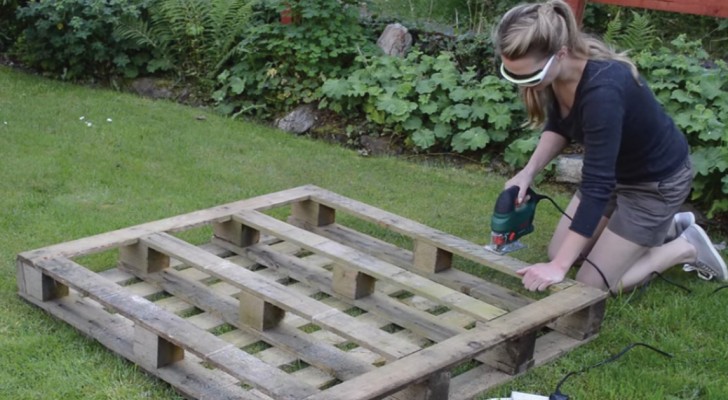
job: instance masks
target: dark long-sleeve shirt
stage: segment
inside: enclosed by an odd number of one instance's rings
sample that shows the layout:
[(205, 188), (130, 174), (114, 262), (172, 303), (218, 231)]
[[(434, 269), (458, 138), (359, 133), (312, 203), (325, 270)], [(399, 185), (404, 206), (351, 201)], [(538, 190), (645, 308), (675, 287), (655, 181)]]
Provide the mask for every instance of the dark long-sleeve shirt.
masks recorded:
[(553, 131), (584, 146), (584, 161), (582, 169), (581, 202), (574, 216), (570, 229), (586, 237), (592, 236), (617, 182), (624, 183), (652, 182), (666, 178), (676, 171), (688, 155), (688, 145), (684, 135), (666, 113), (642, 78), (639, 85), (627, 65), (617, 61), (603, 61), (589, 60), (577, 87), (574, 101), (570, 113), (562, 119), (555, 100), (548, 114), (545, 130)]

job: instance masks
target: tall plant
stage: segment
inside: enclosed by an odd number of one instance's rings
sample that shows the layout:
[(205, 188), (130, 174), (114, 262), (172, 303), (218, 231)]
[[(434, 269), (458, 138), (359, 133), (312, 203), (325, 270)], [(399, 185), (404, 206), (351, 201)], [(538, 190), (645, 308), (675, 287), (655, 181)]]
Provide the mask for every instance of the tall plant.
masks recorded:
[(139, 57), (143, 52), (136, 48), (135, 44), (112, 34), (115, 25), (125, 18), (134, 19), (139, 17), (145, 7), (146, 0), (131, 1), (125, 0), (58, 0), (56, 1), (30, 1), (17, 10), (18, 21), (25, 26), (15, 50), (21, 60), (31, 67), (64, 79), (106, 78), (121, 73), (130, 76), (134, 76), (141, 61)]
[(521, 108), (512, 86), (492, 74), (479, 79), (472, 68), (461, 72), (448, 52), (434, 57), (413, 50), (406, 58), (386, 56), (373, 57), (367, 60), (364, 67), (351, 73), (347, 78), (327, 80), (322, 89), (324, 97), (319, 105), (347, 115), (353, 113), (363, 113), (369, 121), (385, 130), (404, 137), (404, 142), (422, 151), (453, 151), (459, 153), (482, 150), (491, 144), (501, 143), (520, 132), (518, 125), (523, 116), (517, 114)]
[(116, 30), (117, 34), (124, 38), (135, 40), (139, 45), (151, 48), (154, 56), (148, 67), (149, 72), (172, 70), (176, 71), (183, 77), (192, 79), (204, 85), (209, 83), (218, 73), (231, 56), (233, 48), (246, 28), (251, 14), (252, 0), (156, 0), (150, 8), (148, 20), (140, 19), (127, 19)]
[(12, 46), (20, 34), (22, 27), (16, 17), (16, 10), (27, 2), (26, 0), (0, 0), (0, 52), (4, 52)]
[(671, 42), (671, 48), (664, 47), (655, 52), (641, 52), (635, 56), (635, 60), (666, 110), (673, 116), (676, 123), (685, 133), (691, 146), (692, 158), (696, 174), (693, 187), (692, 200), (707, 209), (710, 215), (728, 212), (728, 65), (720, 60), (711, 62), (699, 41), (687, 41), (685, 36), (681, 36)]
[[(300, 103), (310, 103), (318, 98), (321, 85), (325, 79), (343, 76), (354, 63), (357, 54), (373, 51), (373, 41), (361, 25), (359, 19), (359, 2), (355, 0), (312, 0), (284, 1), (269, 0), (260, 3), (260, 12), (273, 17), (251, 27), (237, 47), (233, 64), (218, 76), (219, 88), (213, 95), (223, 113), (245, 113), (265, 117)], [(285, 24), (280, 21), (280, 12), (291, 14), (291, 23)]]

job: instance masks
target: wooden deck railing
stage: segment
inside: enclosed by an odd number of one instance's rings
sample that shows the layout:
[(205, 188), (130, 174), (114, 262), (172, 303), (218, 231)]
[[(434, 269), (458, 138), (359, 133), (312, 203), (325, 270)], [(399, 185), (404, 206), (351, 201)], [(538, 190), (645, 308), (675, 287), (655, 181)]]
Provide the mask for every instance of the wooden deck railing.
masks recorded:
[(595, 3), (609, 4), (623, 6), (674, 12), (680, 13), (702, 15), (707, 16), (728, 18), (728, 0), (565, 0), (572, 8), (575, 12), (578, 20), (581, 21), (587, 1)]

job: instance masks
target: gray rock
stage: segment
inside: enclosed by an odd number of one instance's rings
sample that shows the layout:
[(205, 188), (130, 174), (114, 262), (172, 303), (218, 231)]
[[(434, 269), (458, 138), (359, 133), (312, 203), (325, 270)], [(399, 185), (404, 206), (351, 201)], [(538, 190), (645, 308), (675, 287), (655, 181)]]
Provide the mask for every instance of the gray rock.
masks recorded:
[(569, 154), (567, 155), (561, 155), (556, 158), (556, 164), (555, 179), (557, 182), (572, 183), (577, 184), (581, 182), (581, 174), (583, 162), (583, 156), (580, 154)]
[(315, 123), (317, 118), (315, 112), (316, 110), (312, 104), (305, 104), (307, 105), (300, 106), (293, 110), (292, 112), (276, 121), (276, 126), (282, 130), (299, 135), (304, 133), (311, 129)]
[(407, 28), (398, 23), (394, 23), (387, 26), (382, 34), (377, 41), (377, 45), (383, 50), (385, 54), (389, 55), (402, 57), (408, 52), (412, 45), (412, 35), (409, 33)]
[(366, 135), (362, 135), (360, 138), (360, 142), (363, 148), (360, 152), (361, 155), (384, 156), (393, 156), (399, 154), (398, 150), (391, 145), (389, 138)]
[(167, 80), (145, 77), (134, 80), (130, 85), (132, 90), (140, 96), (156, 99), (171, 99), (175, 96), (171, 89), (171, 85)]

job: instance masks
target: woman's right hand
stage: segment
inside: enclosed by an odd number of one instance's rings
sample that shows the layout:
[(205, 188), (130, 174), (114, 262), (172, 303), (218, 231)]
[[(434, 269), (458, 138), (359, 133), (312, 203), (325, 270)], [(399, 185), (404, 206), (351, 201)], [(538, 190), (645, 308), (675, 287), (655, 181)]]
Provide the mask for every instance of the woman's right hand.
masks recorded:
[(507, 189), (513, 186), (519, 186), (519, 191), (516, 202), (518, 206), (524, 201), (528, 189), (532, 183), (533, 177), (528, 173), (524, 170), (522, 170), (506, 182), (504, 189)]

